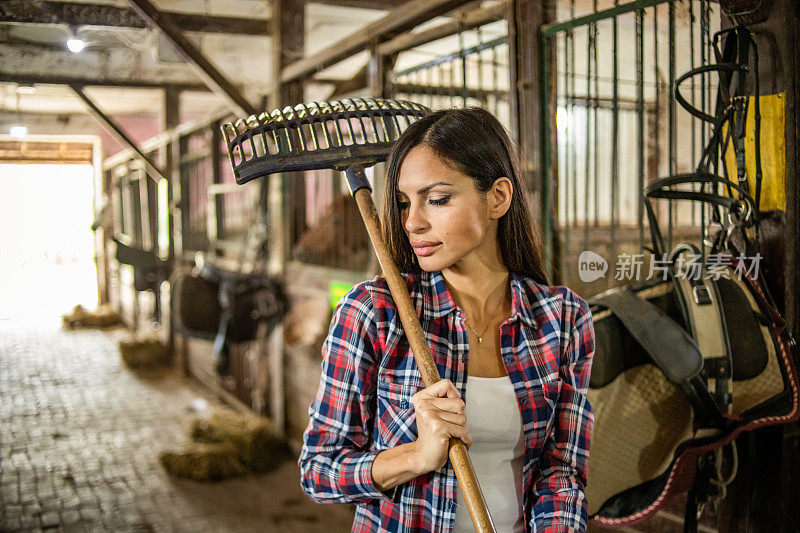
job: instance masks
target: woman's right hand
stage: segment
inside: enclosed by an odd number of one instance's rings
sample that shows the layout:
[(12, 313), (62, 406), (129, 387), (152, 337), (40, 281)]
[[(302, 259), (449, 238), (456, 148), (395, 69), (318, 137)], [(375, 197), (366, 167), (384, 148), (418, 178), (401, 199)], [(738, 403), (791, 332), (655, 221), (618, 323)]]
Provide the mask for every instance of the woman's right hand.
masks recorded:
[(413, 444), (420, 475), (440, 468), (446, 463), (448, 456), (449, 442), (452, 436), (460, 438), (468, 448), (472, 445), (472, 440), (465, 414), (465, 404), (453, 383), (446, 378), (412, 395), (412, 402), (415, 408), (418, 437)]

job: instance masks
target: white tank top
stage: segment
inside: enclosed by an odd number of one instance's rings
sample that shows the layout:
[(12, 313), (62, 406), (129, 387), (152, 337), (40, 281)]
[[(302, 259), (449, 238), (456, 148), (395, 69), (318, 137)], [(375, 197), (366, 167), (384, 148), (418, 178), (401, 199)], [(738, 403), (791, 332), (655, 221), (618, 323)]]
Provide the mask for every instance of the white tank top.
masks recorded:
[[(525, 533), (525, 527), (522, 506), (522, 465), (525, 443), (521, 417), (513, 386), (508, 376), (493, 378), (468, 376), (465, 410), (468, 423), (474, 442), (468, 451), (497, 533)], [(474, 533), (474, 527), (465, 504), (463, 494), (459, 484), (454, 526), (454, 533)]]

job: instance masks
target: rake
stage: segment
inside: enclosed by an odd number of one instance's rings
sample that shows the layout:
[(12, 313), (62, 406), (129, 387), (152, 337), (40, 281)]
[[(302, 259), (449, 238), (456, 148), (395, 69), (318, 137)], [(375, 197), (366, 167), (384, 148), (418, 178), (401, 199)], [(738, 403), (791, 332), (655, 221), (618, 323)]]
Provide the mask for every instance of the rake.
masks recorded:
[[(412, 102), (388, 99), (356, 99), (303, 104), (276, 110), (222, 125), (236, 181), (240, 184), (275, 173), (331, 168), (345, 172), (351, 194), (355, 199), (384, 274), (425, 386), (430, 386), (441, 379), (431, 354), (405, 282), (382, 237), (380, 221), (371, 195), (372, 189), (364, 172), (365, 168), (386, 160), (393, 144), (407, 127), (430, 111), (427, 107)], [(495, 531), (483, 496), (464, 443), (458, 437), (450, 440), (448, 454), (465, 497), (467, 509), (478, 533)]]

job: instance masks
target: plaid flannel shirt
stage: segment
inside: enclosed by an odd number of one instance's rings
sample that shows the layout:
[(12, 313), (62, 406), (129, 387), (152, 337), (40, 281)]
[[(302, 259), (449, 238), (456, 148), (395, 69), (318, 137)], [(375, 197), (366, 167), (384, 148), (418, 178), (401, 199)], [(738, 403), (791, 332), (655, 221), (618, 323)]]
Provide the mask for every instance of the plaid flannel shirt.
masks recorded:
[[(416, 440), (417, 430), (411, 397), (424, 387), (385, 279), (380, 277), (355, 285), (337, 305), (323, 349), (322, 375), (318, 392), (310, 408), (299, 462), (302, 488), (316, 503), (356, 503), (352, 532), (405, 531), (451, 532), (456, 509), (457, 479), (449, 459), (444, 466), (384, 492), (377, 490), (370, 475), (373, 461), (380, 451)], [(584, 492), (593, 416), (586, 394), (595, 342), (592, 317), (587, 303), (567, 287), (543, 285), (511, 272), (512, 316), (501, 325), (501, 358), (516, 391), (526, 443), (521, 491), (528, 532), (584, 531), (587, 526), (587, 505)], [(474, 401), (466, 394), (468, 339), (463, 311), (454, 304), (441, 272), (423, 272), (404, 276), (440, 375), (454, 382), (465, 402)]]

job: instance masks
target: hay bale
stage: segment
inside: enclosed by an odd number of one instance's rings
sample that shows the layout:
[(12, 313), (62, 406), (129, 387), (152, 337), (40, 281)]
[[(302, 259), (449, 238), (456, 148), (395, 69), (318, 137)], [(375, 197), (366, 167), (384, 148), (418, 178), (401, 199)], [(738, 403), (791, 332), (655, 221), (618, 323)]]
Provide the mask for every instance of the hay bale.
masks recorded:
[(96, 311), (92, 312), (85, 309), (82, 305), (77, 304), (69, 314), (62, 315), (62, 322), (64, 326), (69, 329), (82, 328), (104, 328), (114, 326), (121, 322), (119, 313), (108, 305), (101, 305)]
[(221, 480), (243, 475), (248, 472), (240, 460), (236, 447), (230, 443), (190, 443), (182, 451), (174, 452), (167, 451), (159, 453), (159, 461), (168, 473), (175, 476), (201, 481), (210, 480)]
[(146, 338), (137, 338), (121, 339), (119, 342), (119, 349), (124, 363), (130, 367), (135, 368), (156, 368), (164, 364), (168, 361), (168, 355), (166, 347), (159, 338), (153, 337)]
[(291, 451), (288, 445), (277, 433), (268, 420), (254, 416), (227, 412), (213, 414), (207, 419), (198, 419), (192, 424), (191, 435), (196, 442), (207, 443), (230, 443), (235, 447), (243, 464), (253, 472), (258, 473), (268, 472), (275, 468), (284, 460), (291, 456)]

